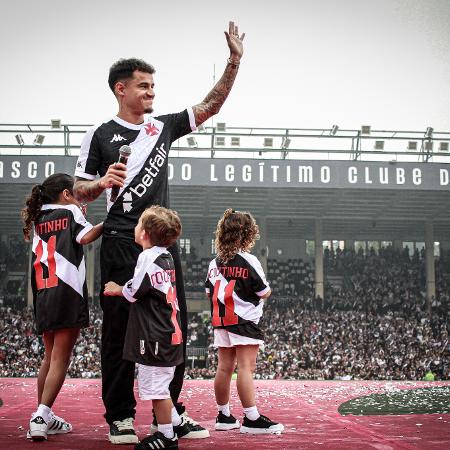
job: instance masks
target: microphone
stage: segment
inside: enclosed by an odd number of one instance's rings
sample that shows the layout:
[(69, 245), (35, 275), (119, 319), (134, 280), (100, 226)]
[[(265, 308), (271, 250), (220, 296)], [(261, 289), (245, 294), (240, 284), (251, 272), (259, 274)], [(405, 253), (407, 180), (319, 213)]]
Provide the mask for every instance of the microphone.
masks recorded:
[[(130, 156), (131, 152), (131, 147), (127, 145), (122, 145), (119, 150), (119, 157), (118, 162), (127, 165), (128, 157)], [(110, 201), (114, 203), (117, 199), (119, 193), (120, 187), (116, 185), (114, 185), (111, 190)]]

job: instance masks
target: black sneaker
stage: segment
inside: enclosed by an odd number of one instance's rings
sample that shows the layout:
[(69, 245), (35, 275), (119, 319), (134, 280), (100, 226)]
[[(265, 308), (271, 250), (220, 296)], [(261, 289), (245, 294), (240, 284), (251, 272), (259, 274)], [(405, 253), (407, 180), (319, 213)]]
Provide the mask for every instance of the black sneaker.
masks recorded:
[(216, 420), (215, 426), (215, 430), (222, 431), (230, 430), (233, 429), (241, 427), (239, 422), (233, 415), (227, 416), (221, 412), (219, 412), (217, 417)]
[(265, 434), (269, 433), (280, 434), (284, 429), (283, 425), (272, 421), (264, 415), (260, 415), (259, 418), (253, 421), (244, 416), (243, 424), (240, 429), (240, 433), (261, 434)]
[(108, 437), (111, 443), (116, 444), (137, 444), (139, 441), (134, 429), (133, 423), (134, 419), (132, 418), (126, 418), (126, 419), (115, 421), (110, 425), (110, 431)]
[(165, 437), (163, 433), (157, 431), (156, 433), (144, 439), (138, 444), (135, 446), (135, 450), (148, 450), (163, 449), (167, 448), (174, 449), (178, 449), (178, 438), (176, 433), (172, 439)]
[(176, 434), (179, 438), (194, 439), (201, 439), (210, 437), (209, 431), (204, 428), (194, 421), (188, 417), (184, 415), (180, 416), (182, 421), (180, 425), (173, 427)]

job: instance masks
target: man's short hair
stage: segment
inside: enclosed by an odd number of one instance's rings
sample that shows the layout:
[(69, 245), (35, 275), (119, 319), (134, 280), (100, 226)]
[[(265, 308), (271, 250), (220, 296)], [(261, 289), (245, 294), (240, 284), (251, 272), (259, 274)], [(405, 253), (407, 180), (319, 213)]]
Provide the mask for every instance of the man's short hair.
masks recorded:
[(114, 63), (111, 67), (109, 72), (108, 83), (113, 93), (115, 93), (114, 88), (117, 82), (127, 80), (132, 78), (134, 71), (138, 71), (151, 74), (155, 73), (155, 70), (153, 66), (140, 59), (134, 58), (127, 59), (121, 59)]

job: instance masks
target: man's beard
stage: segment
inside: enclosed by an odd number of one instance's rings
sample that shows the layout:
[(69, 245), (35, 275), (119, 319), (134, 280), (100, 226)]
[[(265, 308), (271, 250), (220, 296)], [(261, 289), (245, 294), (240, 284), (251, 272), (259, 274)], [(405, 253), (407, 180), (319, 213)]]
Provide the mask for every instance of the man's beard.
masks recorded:
[(153, 108), (151, 107), (147, 107), (149, 108), (145, 108), (144, 111), (145, 114), (151, 114), (153, 112)]

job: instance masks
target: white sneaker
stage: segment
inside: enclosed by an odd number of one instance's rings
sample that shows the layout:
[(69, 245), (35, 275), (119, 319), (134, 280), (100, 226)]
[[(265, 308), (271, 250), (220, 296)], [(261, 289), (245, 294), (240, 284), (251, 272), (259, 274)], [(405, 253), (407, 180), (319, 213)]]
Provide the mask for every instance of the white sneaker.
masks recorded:
[[(47, 431), (47, 435), (61, 434), (65, 434), (71, 432), (73, 428), (72, 425), (60, 417), (51, 412), (49, 417), (49, 421)], [(29, 429), (27, 432), (27, 439), (32, 439), (31, 433)]]
[(47, 433), (48, 425), (46, 421), (40, 416), (35, 413), (33, 413), (30, 420), (29, 425), (29, 431), (31, 439), (35, 441), (41, 441), (47, 439)]
[(52, 412), (51, 412), (49, 417), (50, 421), (49, 419), (47, 434), (51, 435), (56, 434), (65, 434), (71, 432), (73, 428), (71, 424), (67, 422), (62, 418), (58, 416), (57, 416)]

